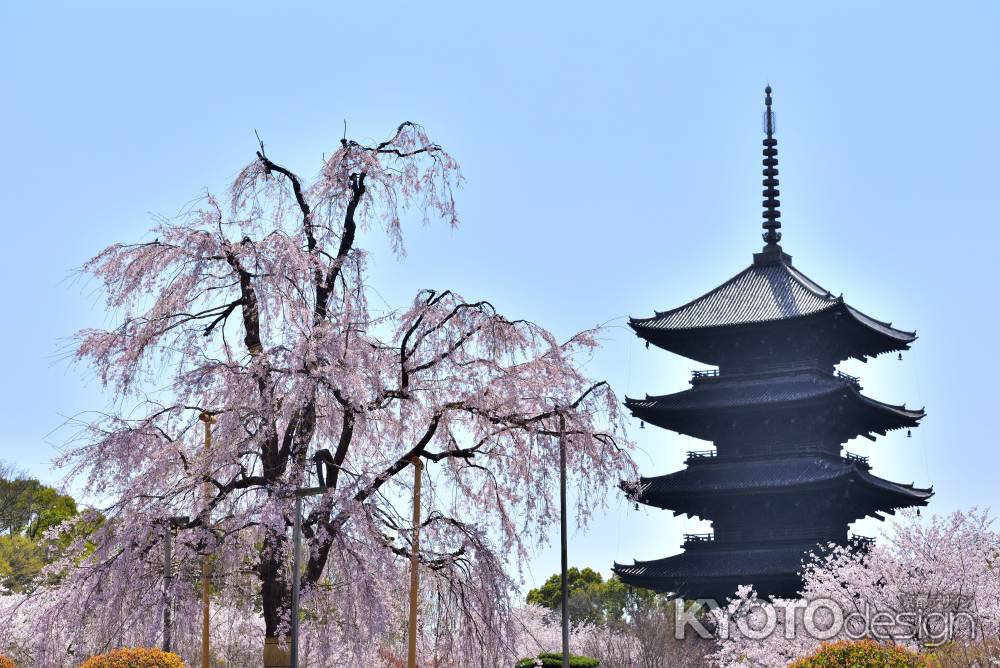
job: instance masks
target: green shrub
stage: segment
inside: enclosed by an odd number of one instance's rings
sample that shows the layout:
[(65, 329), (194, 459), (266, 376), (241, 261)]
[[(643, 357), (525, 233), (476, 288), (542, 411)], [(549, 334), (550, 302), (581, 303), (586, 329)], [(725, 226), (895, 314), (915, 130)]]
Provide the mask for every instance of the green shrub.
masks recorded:
[(892, 645), (882, 645), (870, 639), (858, 641), (840, 641), (832, 643), (823, 643), (814, 654), (790, 664), (789, 668), (916, 668), (934, 665), (926, 659), (906, 649)]
[(105, 654), (93, 657), (82, 664), (79, 668), (186, 668), (178, 655), (153, 648), (121, 648)]
[(975, 641), (955, 641), (939, 647), (935, 647), (925, 651), (932, 660), (935, 667), (946, 668), (977, 668), (983, 666), (995, 666), (1000, 655), (1000, 641), (991, 639), (982, 639)]
[[(541, 659), (542, 665), (546, 668), (562, 668), (562, 653), (546, 652), (538, 655), (537, 659)], [(590, 657), (574, 655), (570, 654), (570, 664), (571, 668), (596, 668), (600, 665), (598, 660)], [(517, 662), (514, 668), (534, 668), (536, 662), (536, 658), (524, 658)]]

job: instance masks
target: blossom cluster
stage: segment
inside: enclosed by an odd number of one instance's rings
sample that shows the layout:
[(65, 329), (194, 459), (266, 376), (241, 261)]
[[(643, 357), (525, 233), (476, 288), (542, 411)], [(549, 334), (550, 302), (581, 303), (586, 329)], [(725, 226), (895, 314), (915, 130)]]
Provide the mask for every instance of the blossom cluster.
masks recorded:
[(800, 599), (761, 600), (749, 585), (740, 589), (732, 600), (712, 612), (719, 645), (713, 659), (724, 668), (780, 668), (811, 653), (823, 641), (869, 639), (926, 653), (987, 650), (1000, 629), (1000, 538), (987, 512), (975, 509), (946, 516), (921, 517), (911, 511), (904, 511), (899, 520), (892, 522), (879, 543), (866, 553), (835, 546), (819, 552), (804, 566), (804, 586)]

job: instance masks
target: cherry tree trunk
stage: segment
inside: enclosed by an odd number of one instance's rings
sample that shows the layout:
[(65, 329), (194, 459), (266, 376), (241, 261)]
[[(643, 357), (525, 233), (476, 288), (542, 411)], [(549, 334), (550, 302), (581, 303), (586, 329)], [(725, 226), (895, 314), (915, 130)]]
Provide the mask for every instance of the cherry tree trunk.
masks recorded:
[(287, 641), (282, 648), (279, 638), (267, 637), (265, 641), (263, 653), (263, 664), (264, 668), (289, 668), (291, 665), (290, 653), (287, 648)]
[(289, 638), (278, 636), (283, 622), (287, 622), (290, 611), (289, 590), (285, 570), (284, 557), (287, 540), (285, 535), (268, 528), (266, 532), (260, 564), (262, 591), (263, 614), (265, 623), (264, 668), (286, 668), (290, 665)]

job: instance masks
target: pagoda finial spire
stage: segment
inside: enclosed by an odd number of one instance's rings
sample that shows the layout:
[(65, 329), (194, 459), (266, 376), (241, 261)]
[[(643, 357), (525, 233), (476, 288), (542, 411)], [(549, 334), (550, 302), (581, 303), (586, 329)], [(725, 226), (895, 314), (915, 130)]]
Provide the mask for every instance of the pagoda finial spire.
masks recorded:
[(764, 250), (780, 248), (778, 243), (781, 238), (779, 205), (778, 174), (777, 141), (774, 137), (775, 123), (772, 108), (771, 88), (769, 84), (765, 89), (765, 100), (764, 129), (766, 137), (763, 141), (763, 198), (763, 216), (764, 222), (762, 226), (766, 231), (762, 236), (767, 245)]

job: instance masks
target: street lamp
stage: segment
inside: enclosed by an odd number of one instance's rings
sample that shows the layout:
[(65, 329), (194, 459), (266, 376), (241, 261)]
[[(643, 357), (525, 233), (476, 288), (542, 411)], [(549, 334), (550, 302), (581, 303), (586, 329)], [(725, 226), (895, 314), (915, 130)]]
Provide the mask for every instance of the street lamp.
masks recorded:
[(562, 650), (562, 668), (570, 668), (569, 649), (569, 619), (568, 570), (568, 556), (566, 474), (565, 419), (563, 413), (559, 411), (559, 447), (560, 469), (560, 541), (561, 563), (561, 628)]

